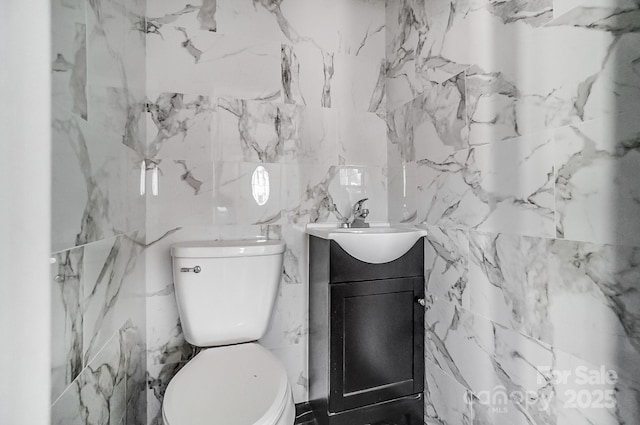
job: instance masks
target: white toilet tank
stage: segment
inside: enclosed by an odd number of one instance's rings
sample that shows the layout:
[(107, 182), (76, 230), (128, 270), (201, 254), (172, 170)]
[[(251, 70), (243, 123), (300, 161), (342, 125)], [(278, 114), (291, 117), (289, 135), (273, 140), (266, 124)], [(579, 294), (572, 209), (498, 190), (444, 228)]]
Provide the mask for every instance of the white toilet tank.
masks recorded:
[(253, 341), (262, 337), (266, 332), (275, 302), (281, 277), (285, 244), (280, 241), (240, 240), (242, 241), (213, 241), (183, 242), (172, 245), (171, 250), (176, 300), (185, 338), (192, 345), (206, 347)]

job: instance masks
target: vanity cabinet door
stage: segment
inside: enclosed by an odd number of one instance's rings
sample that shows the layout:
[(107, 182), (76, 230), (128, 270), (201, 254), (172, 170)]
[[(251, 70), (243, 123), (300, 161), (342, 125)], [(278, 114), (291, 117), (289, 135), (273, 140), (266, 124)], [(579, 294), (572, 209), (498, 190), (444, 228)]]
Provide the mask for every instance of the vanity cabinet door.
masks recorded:
[(416, 301), (424, 296), (423, 277), (404, 278), (351, 282), (331, 285), (330, 346), (330, 384), (329, 411), (334, 413), (422, 392), (424, 375), (424, 308)]

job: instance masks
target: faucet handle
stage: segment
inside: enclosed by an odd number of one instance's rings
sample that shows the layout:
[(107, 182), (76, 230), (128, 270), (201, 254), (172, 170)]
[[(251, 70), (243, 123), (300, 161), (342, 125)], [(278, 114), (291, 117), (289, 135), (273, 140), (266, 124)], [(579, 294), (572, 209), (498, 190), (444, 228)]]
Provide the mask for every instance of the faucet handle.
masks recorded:
[(368, 198), (365, 198), (358, 201), (353, 205), (351, 226), (359, 228), (368, 228), (369, 224), (364, 222), (369, 213), (369, 210), (363, 207), (364, 202), (368, 200)]
[[(363, 206), (364, 202), (368, 200), (368, 198), (363, 198), (355, 203), (353, 206), (352, 210), (354, 214), (358, 212), (364, 212), (363, 210)], [(368, 210), (364, 210), (366, 211), (366, 214), (368, 214)]]

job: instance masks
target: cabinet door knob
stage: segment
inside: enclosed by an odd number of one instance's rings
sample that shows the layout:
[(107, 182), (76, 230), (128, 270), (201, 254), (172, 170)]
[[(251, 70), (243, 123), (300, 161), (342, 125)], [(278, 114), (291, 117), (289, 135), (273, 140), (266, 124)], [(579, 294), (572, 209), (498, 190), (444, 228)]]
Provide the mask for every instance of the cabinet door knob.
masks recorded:
[(416, 298), (416, 302), (422, 306), (424, 307), (426, 305), (425, 300), (424, 298)]

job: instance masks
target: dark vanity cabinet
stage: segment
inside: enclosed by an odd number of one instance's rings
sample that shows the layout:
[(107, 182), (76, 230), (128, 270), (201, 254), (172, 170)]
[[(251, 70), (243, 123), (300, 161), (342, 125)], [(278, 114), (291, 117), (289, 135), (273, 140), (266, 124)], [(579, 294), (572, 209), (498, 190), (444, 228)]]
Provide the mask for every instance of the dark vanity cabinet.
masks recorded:
[(382, 264), (365, 263), (352, 257), (334, 241), (311, 236), (309, 240), (310, 286), (309, 304), (310, 322), (309, 352), (310, 402), (319, 425), (414, 425), (423, 424), (424, 355), (424, 308), (419, 302), (424, 296), (424, 278), (423, 263), (424, 241), (421, 237), (408, 252), (396, 260)]

